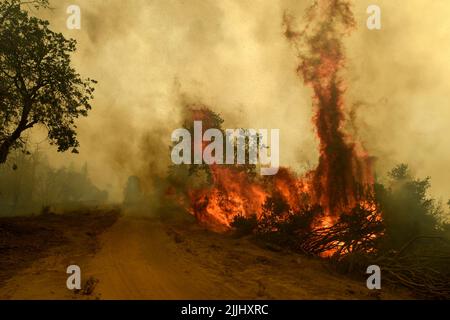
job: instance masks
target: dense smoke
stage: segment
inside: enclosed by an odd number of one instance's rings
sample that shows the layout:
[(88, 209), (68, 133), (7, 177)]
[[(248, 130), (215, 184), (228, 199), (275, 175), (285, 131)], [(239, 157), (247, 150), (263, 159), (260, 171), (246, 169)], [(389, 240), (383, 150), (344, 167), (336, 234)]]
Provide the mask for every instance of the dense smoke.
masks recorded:
[[(170, 132), (179, 126), (181, 99), (201, 100), (223, 115), (226, 127), (281, 128), (281, 164), (306, 171), (317, 166), (318, 148), (313, 126), (309, 88), (302, 88), (295, 72), (297, 61), (283, 35), (282, 17), (285, 10), (301, 18), (309, 4), (296, 1), (189, 1), (95, 1), (79, 0), (82, 12), (82, 29), (70, 31), (65, 28), (66, 10), (71, 1), (53, 1), (51, 11), (38, 13), (50, 19), (52, 28), (78, 40), (78, 51), (73, 59), (81, 74), (99, 80), (93, 110), (89, 117), (80, 121), (80, 155), (60, 155), (48, 148), (51, 162), (57, 166), (72, 160), (79, 166), (88, 161), (91, 179), (100, 187), (108, 189), (112, 200), (121, 200), (125, 183), (130, 175), (138, 175), (145, 183), (146, 177), (162, 174), (169, 159)], [(345, 40), (348, 54), (348, 102), (355, 115), (354, 125), (368, 150), (377, 158), (376, 169), (383, 173), (398, 161), (409, 162), (420, 176), (431, 175), (435, 193), (446, 198), (448, 177), (445, 170), (450, 158), (448, 151), (448, 109), (445, 105), (448, 98), (447, 79), (448, 25), (449, 4), (444, 2), (427, 4), (428, 15), (422, 16), (423, 1), (408, 2), (408, 8), (388, 1), (379, 1), (383, 15), (382, 31), (370, 31), (365, 28), (367, 1), (354, 2), (356, 27), (352, 36)]]

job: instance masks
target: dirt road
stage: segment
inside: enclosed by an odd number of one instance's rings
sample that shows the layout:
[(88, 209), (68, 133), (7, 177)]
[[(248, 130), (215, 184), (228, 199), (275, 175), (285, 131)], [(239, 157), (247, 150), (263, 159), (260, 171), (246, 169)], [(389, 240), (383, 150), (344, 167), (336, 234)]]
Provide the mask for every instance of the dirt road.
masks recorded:
[[(0, 289), (0, 298), (15, 299), (186, 299), (342, 299), (407, 298), (405, 294), (388, 290), (375, 293), (367, 289), (364, 282), (350, 279), (330, 271), (322, 261), (286, 252), (277, 252), (261, 248), (244, 238), (239, 239), (209, 232), (192, 223), (163, 223), (156, 218), (122, 217), (99, 237), (99, 249), (94, 255), (78, 253), (74, 256), (72, 251), (57, 249), (47, 257), (36, 261), (28, 268), (15, 275)], [(76, 264), (80, 266), (84, 283), (89, 277), (98, 281), (93, 292), (88, 295), (75, 294), (67, 289), (65, 285), (67, 275), (65, 271), (68, 264)]]
[(102, 249), (96, 257), (88, 264), (87, 269), (90, 275), (100, 280), (96, 290), (100, 297), (106, 299), (198, 299), (208, 297), (231, 296), (237, 293), (221, 287), (220, 281), (216, 281), (197, 264), (192, 264), (187, 254), (177, 246), (176, 242), (168, 235), (163, 225), (156, 220), (141, 218), (133, 218), (131, 219), (122, 219), (105, 234), (102, 240)]

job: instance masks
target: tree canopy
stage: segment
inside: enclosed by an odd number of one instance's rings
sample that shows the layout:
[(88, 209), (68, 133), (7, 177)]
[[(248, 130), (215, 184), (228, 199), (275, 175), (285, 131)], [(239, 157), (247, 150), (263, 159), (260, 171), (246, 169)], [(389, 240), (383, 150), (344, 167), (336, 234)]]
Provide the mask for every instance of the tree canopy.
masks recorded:
[(23, 0), (7, 0), (0, 3), (0, 164), (6, 162), (8, 154), (12, 150), (26, 147), (22, 134), (27, 130), (37, 125), (42, 125), (47, 130), (49, 142), (57, 146), (58, 151), (62, 152), (70, 149), (76, 153), (79, 145), (76, 133), (75, 119), (81, 116), (86, 116), (91, 108), (90, 102), (93, 98), (95, 80), (82, 78), (71, 65), (71, 55), (76, 49), (76, 41), (72, 39), (67, 39), (60, 33), (53, 32), (49, 27), (49, 22), (30, 15), (25, 5), (38, 7), (46, 7), (48, 3), (44, 0), (29, 1)]

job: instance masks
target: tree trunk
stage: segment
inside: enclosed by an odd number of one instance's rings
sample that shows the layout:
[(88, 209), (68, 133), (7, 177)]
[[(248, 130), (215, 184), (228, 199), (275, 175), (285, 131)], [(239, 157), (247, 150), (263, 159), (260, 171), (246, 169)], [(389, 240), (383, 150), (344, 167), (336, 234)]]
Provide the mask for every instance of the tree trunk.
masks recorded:
[(0, 146), (0, 164), (2, 164), (6, 162), (8, 153), (9, 153), (10, 148), (12, 144), (13, 143), (9, 140), (11, 139), (6, 139)]
[(17, 139), (19, 139), (20, 135), (23, 130), (24, 129), (18, 128), (12, 133), (12, 135), (11, 136), (4, 140), (2, 144), (0, 146), (0, 164), (2, 164), (6, 162), (9, 153), (12, 146)]
[(13, 145), (20, 137), (23, 131), (32, 127), (35, 123), (34, 121), (27, 125), (28, 117), (32, 108), (32, 103), (27, 94), (24, 98), (25, 100), (21, 117), (20, 121), (17, 127), (10, 136), (6, 138), (0, 146), (0, 165), (6, 162), (8, 154), (10, 150)]

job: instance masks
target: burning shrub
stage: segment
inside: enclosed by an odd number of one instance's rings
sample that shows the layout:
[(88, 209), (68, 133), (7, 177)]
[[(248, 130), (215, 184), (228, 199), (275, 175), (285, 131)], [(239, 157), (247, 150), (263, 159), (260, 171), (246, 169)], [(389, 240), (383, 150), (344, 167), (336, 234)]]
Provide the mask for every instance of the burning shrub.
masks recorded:
[(385, 231), (377, 209), (375, 205), (368, 206), (358, 205), (348, 212), (342, 213), (336, 223), (329, 225), (318, 224), (325, 216), (323, 208), (317, 205), (304, 206), (297, 211), (293, 211), (280, 194), (275, 194), (266, 200), (263, 211), (263, 215), (258, 225), (258, 233), (263, 239), (294, 250), (310, 254), (322, 256), (333, 256), (341, 257), (347, 254), (355, 252), (367, 253), (376, 251), (380, 237)]
[(304, 251), (302, 248), (303, 241), (313, 228), (314, 220), (323, 213), (322, 209), (318, 206), (304, 206), (300, 209), (294, 210), (289, 204), (285, 197), (280, 193), (275, 191), (272, 195), (267, 198), (263, 206), (262, 216), (258, 223), (258, 237), (263, 240), (297, 251)]
[(266, 233), (273, 232), (281, 232), (280, 228), (282, 224), (286, 221), (292, 212), (290, 206), (282, 195), (278, 192), (273, 192), (272, 196), (268, 196), (262, 207), (262, 215), (261, 219), (259, 226), (260, 232)]
[(371, 253), (377, 250), (379, 241), (384, 232), (384, 227), (377, 210), (376, 206), (368, 206), (358, 205), (349, 212), (346, 212), (340, 215), (338, 222), (328, 227), (324, 227), (315, 229), (307, 236), (303, 244), (303, 250), (314, 254), (326, 256), (333, 256), (341, 257), (347, 254), (356, 252), (365, 253)]
[(252, 234), (256, 229), (258, 225), (258, 221), (256, 215), (257, 214), (255, 214), (248, 217), (247, 217), (240, 215), (236, 216), (231, 224), (231, 227), (235, 229), (235, 232), (236, 236), (240, 237)]

